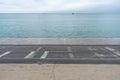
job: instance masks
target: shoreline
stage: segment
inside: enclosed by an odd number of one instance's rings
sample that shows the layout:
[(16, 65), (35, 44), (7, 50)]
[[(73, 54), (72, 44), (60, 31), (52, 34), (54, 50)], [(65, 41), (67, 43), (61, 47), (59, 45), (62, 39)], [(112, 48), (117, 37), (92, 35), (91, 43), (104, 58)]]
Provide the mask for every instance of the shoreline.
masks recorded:
[(0, 38), (0, 45), (120, 45), (120, 38)]

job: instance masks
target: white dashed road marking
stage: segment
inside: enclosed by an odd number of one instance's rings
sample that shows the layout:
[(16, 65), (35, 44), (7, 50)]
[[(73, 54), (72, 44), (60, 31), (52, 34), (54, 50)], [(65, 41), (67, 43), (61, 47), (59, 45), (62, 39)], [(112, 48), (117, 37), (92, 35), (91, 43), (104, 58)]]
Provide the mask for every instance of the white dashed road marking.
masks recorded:
[(74, 58), (74, 55), (71, 53), (69, 53), (70, 58)]
[(119, 56), (120, 56), (120, 52), (119, 51), (115, 51), (114, 53)]
[(96, 48), (88, 47), (88, 50), (93, 51), (99, 50)]
[(68, 52), (72, 52), (71, 47), (67, 47), (68, 51)]
[(105, 57), (105, 55), (97, 53), (98, 52), (94, 52), (94, 56), (101, 57)]
[(23, 58), (31, 58), (35, 56), (36, 54), (36, 52), (35, 51), (31, 51), (28, 55)]
[(96, 57), (101, 57), (99, 58), (104, 57), (106, 56), (97, 52), (98, 49), (96, 48), (88, 47), (88, 50), (92, 51), (94, 54), (93, 56)]
[(114, 53), (113, 55), (116, 56), (120, 56), (120, 52), (115, 50), (115, 49), (108, 47), (103, 47), (106, 49)]
[(8, 51), (0, 55), (0, 58), (6, 55), (11, 53), (11, 51)]
[(70, 58), (74, 58), (74, 56), (72, 52), (71, 47), (67, 47), (69, 54)]
[(108, 47), (103, 47), (106, 49), (113, 52), (114, 50), (115, 52), (115, 49)]
[(34, 52), (36, 53), (41, 49), (43, 48), (41, 47), (40, 47)]
[(32, 51), (26, 56), (23, 58), (33, 58), (36, 54), (39, 50), (40, 52), (40, 49), (43, 47), (39, 47), (36, 51)]
[(45, 59), (47, 56), (49, 52), (50, 51), (45, 51), (41, 57), (39, 58), (41, 59)]

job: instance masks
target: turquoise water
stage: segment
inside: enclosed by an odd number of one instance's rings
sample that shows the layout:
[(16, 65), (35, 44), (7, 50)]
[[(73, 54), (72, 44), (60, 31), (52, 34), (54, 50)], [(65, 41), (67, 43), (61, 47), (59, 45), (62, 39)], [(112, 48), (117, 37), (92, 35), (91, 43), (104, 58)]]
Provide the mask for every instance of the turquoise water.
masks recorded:
[(0, 38), (120, 38), (120, 14), (73, 14), (75, 15), (69, 14), (0, 14)]

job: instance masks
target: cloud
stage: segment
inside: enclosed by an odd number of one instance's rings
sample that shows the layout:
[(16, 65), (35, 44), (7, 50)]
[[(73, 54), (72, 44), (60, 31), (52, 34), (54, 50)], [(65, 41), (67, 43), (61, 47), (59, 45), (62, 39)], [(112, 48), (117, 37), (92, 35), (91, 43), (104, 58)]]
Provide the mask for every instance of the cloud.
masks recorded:
[(3, 13), (20, 13), (18, 12), (23, 13), (25, 12), (26, 13), (32, 12), (30, 13), (39, 13), (54, 12), (62, 12), (66, 11), (65, 12), (69, 11), (70, 12), (74, 11), (87, 12), (102, 12), (108, 10), (106, 11), (110, 11), (112, 8), (112, 10), (116, 10), (120, 11), (119, 6), (120, 8), (119, 4), (120, 6), (120, 1), (118, 0), (1, 0), (0, 3), (0, 12)]

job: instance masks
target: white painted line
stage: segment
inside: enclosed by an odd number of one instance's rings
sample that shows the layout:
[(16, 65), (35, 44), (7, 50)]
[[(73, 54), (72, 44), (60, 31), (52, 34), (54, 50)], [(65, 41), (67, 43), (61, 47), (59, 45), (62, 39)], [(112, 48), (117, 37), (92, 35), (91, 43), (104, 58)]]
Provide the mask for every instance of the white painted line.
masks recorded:
[(92, 47), (88, 47), (88, 50), (92, 51), (94, 50), (90, 48)]
[(69, 52), (67, 51), (48, 51), (51, 52)]
[(39, 47), (35, 52), (37, 53), (42, 47)]
[(36, 54), (36, 52), (35, 51), (31, 51), (28, 55), (23, 58), (31, 58), (35, 56)]
[(70, 58), (74, 58), (74, 55), (71, 53), (69, 53)]
[(119, 51), (115, 51), (114, 53), (119, 56), (120, 56), (120, 52)]
[(115, 49), (108, 47), (103, 47), (106, 49), (113, 52), (114, 50), (115, 52)]
[(6, 55), (11, 53), (11, 51), (8, 51), (0, 55), (0, 58)]
[(74, 58), (73, 52), (72, 54), (71, 51), (72, 53), (71, 47), (67, 47), (69, 54), (70, 58)]
[(68, 52), (72, 52), (71, 47), (67, 47), (68, 51)]
[(45, 59), (47, 56), (49, 52), (50, 51), (45, 51), (41, 57), (39, 58), (41, 59)]
[(90, 47), (88, 47), (88, 50), (93, 51), (99, 50), (98, 49)]
[(119, 51), (115, 51), (115, 49), (108, 47), (103, 47), (106, 49), (114, 53), (114, 54), (111, 55), (118, 57), (116, 56), (120, 56), (120, 52)]
[(105, 55), (95, 52), (94, 51), (94, 56), (101, 57), (105, 57)]
[(42, 47), (37, 48), (35, 51), (32, 51), (26, 56), (23, 58), (33, 58), (36, 54)]

